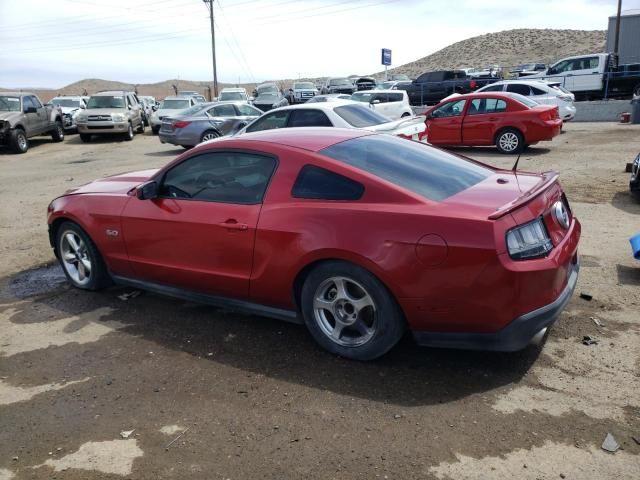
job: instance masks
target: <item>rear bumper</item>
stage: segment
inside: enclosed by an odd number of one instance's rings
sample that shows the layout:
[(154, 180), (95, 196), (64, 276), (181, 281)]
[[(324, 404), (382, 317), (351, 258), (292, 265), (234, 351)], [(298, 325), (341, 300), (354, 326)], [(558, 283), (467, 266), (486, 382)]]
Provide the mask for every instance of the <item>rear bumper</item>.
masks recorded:
[(500, 331), (493, 333), (460, 333), (438, 332), (424, 332), (420, 331), (412, 332), (417, 343), (422, 346), (476, 350), (499, 351), (517, 351), (525, 348), (540, 331), (551, 326), (569, 301), (575, 289), (579, 270), (579, 262), (576, 256), (576, 262), (571, 265), (571, 269), (567, 279), (567, 284), (561, 294), (552, 302), (515, 319)]

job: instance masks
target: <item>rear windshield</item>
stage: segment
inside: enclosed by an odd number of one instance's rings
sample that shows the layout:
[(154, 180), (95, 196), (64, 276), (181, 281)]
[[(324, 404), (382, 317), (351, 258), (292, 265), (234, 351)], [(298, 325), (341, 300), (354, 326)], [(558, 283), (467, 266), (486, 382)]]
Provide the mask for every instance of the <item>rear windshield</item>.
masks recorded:
[(530, 108), (532, 108), (538, 105), (539, 105), (539, 103), (524, 96), (516, 93), (509, 92), (512, 98)]
[(350, 125), (356, 128), (363, 128), (389, 122), (389, 119), (364, 106), (356, 104), (346, 105), (337, 107), (333, 110), (337, 114)]
[(190, 107), (190, 101), (188, 100), (172, 99), (162, 101), (161, 109), (185, 109)]
[(226, 101), (245, 100), (246, 98), (242, 92), (222, 92), (220, 95), (219, 100), (224, 101)]
[(441, 201), (473, 186), (493, 174), (492, 170), (437, 149), (392, 135), (370, 135), (348, 140), (323, 149), (320, 153), (334, 159), (358, 168), (433, 201)]

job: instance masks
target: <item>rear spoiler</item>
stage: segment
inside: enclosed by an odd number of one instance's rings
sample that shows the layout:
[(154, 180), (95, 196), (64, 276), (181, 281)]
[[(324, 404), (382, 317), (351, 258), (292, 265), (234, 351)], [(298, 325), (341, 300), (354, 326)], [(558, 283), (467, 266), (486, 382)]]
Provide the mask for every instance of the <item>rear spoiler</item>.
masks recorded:
[(397, 135), (399, 130), (405, 128), (409, 128), (412, 126), (416, 126), (420, 125), (419, 131), (413, 132), (407, 131), (404, 135), (410, 135), (413, 133), (419, 133), (425, 130), (426, 126), (424, 123), (424, 119), (420, 117), (412, 117), (407, 119), (394, 121), (389, 123), (385, 124), (386, 128), (377, 128), (370, 130), (379, 133), (389, 133), (396, 132)]
[[(491, 220), (495, 220), (508, 214), (519, 208), (532, 200), (546, 190), (553, 184), (557, 182), (560, 174), (556, 171), (542, 172), (543, 177), (542, 180), (531, 189), (525, 192), (519, 197), (513, 201), (500, 207), (492, 214), (488, 218)], [(517, 171), (513, 173), (517, 176)]]

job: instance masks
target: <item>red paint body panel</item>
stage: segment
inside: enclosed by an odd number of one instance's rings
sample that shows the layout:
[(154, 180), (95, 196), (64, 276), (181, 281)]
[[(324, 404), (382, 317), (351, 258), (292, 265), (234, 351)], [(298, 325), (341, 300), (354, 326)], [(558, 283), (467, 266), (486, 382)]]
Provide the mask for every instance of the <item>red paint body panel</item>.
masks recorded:
[[(316, 153), (318, 149), (370, 133), (333, 129), (302, 130), (300, 135), (291, 128), (214, 141), (187, 152), (158, 172), (152, 171), (100, 179), (52, 202), (48, 223), (67, 217), (81, 225), (96, 243), (112, 273), (286, 309), (295, 309), (294, 284), (297, 275), (314, 262), (330, 259), (342, 259), (365, 267), (381, 280), (398, 301), (412, 330), (439, 332), (497, 332), (521, 315), (554, 301), (567, 283), (567, 271), (575, 260), (581, 225), (572, 216), (570, 229), (564, 231), (551, 216), (550, 207), (563, 195), (557, 180), (544, 185), (539, 193), (528, 198), (526, 192), (541, 186), (544, 176), (497, 170), (485, 180), (441, 202), (430, 201), (371, 174)], [(130, 190), (151, 177), (159, 182), (167, 168), (197, 153), (227, 149), (239, 149), (274, 155), (279, 161), (261, 205), (236, 205), (178, 199), (139, 200)], [(358, 201), (334, 201), (295, 199), (290, 195), (299, 170), (310, 163), (359, 181), (366, 189)], [(546, 258), (514, 262), (506, 252), (506, 234), (509, 229), (542, 216), (555, 246)], [(248, 225), (245, 230), (228, 230), (219, 224), (230, 219)], [(517, 207), (495, 219), (488, 218), (496, 211), (515, 202)], [(118, 237), (106, 237), (105, 229), (118, 229)]]
[[(533, 144), (538, 142), (551, 140), (560, 133), (562, 126), (562, 121), (554, 111), (558, 107), (546, 105), (540, 105), (530, 108), (513, 99), (510, 95), (498, 92), (482, 92), (463, 95), (442, 102), (431, 110), (451, 101), (456, 102), (467, 98), (463, 114), (457, 117), (425, 118), (425, 122), (427, 126), (427, 140), (430, 144), (448, 146), (484, 146), (495, 145), (495, 138), (499, 131), (508, 128), (514, 128), (522, 133), (525, 144)], [(506, 111), (497, 113), (469, 114), (471, 101), (480, 98), (497, 98), (507, 103)]]

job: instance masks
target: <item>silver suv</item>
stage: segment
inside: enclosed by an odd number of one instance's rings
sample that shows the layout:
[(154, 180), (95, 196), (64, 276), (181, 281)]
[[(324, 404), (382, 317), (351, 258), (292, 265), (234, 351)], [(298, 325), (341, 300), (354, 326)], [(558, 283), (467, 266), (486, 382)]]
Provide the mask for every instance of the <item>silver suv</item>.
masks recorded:
[(109, 135), (118, 134), (123, 135), (125, 140), (133, 140), (135, 130), (139, 133), (144, 133), (145, 127), (143, 120), (142, 108), (134, 92), (120, 91), (104, 91), (95, 94), (90, 97), (85, 111), (77, 115), (76, 123), (82, 142), (90, 142), (93, 135)]

